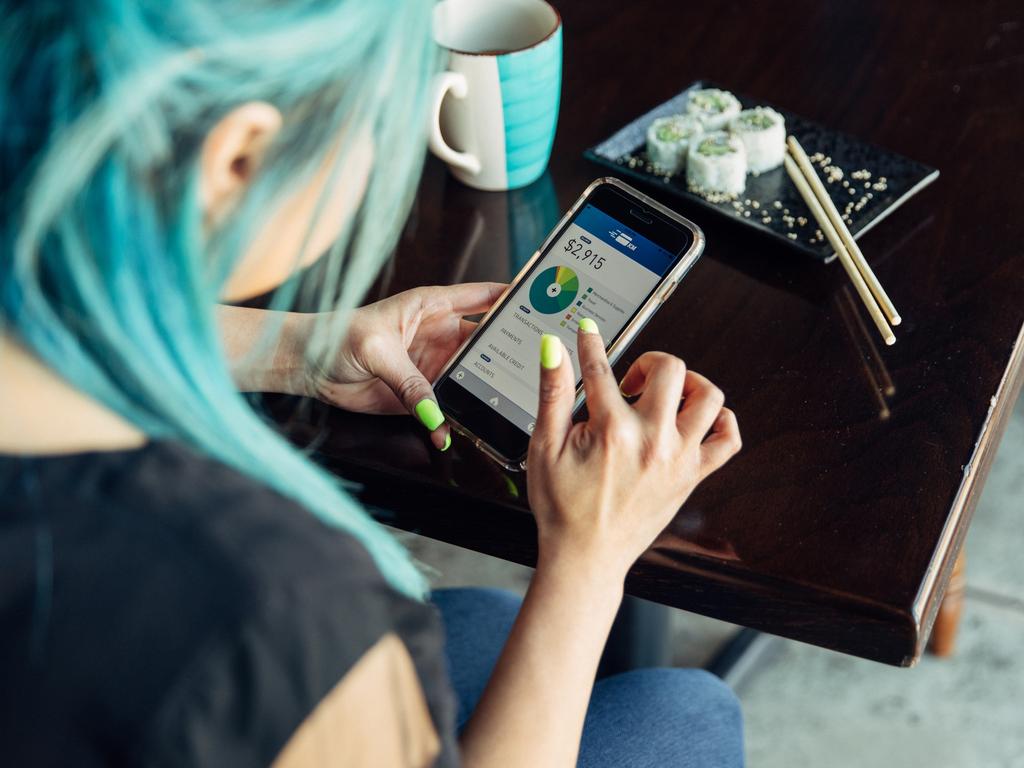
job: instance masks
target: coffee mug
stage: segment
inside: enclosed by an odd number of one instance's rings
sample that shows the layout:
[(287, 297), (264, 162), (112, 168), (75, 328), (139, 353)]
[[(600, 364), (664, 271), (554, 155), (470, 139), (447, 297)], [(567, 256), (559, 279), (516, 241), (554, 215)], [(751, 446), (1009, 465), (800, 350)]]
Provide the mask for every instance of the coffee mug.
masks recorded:
[(502, 190), (519, 188), (536, 180), (546, 169), (555, 133), (560, 99), (562, 37), (560, 16), (545, 0), (443, 0), (435, 6), (433, 18), (434, 36), (438, 44), (449, 51), (448, 69), (435, 78), (429, 144), (432, 151), (449, 166), (453, 174), (466, 185), (483, 190)]

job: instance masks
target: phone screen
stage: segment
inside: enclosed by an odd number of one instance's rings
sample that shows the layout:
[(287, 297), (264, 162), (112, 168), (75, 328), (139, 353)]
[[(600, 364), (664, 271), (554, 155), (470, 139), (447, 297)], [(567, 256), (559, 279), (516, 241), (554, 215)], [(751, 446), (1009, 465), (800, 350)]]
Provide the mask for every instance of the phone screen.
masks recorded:
[(677, 261), (680, 249), (666, 250), (617, 217), (587, 201), (451, 369), (446, 384), (455, 384), (498, 414), (527, 437), (533, 431), (538, 405), (540, 339), (544, 332), (560, 336), (572, 361), (578, 385), (580, 377), (576, 343), (579, 320), (589, 316), (597, 323), (606, 344), (611, 344)]

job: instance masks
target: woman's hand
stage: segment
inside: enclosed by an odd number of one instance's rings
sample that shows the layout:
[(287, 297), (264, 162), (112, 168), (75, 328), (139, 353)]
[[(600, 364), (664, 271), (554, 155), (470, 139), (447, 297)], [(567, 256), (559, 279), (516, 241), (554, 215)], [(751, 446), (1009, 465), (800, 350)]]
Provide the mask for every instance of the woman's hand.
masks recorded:
[(477, 325), (464, 317), (487, 311), (507, 286), (499, 283), (469, 283), (458, 285), (415, 288), (363, 307), (353, 312), (343, 345), (321, 376), (312, 385), (318, 398), (347, 410), (374, 413), (412, 413), (431, 433), (431, 440), (437, 448), (445, 451), (450, 444), (449, 430), (437, 405), (430, 382), (460, 345), (475, 329)]
[(372, 413), (411, 413), (431, 431), (431, 441), (442, 451), (450, 445), (450, 432), (436, 403), (430, 383), (457, 348), (477, 327), (463, 316), (486, 312), (507, 286), (499, 283), (471, 283), (458, 285), (416, 288), (354, 310), (342, 346), (321, 371), (311, 374), (307, 369), (305, 352), (319, 316), (222, 305), (219, 310), (222, 338), (236, 383), (242, 391), (275, 392), (316, 396), (331, 404), (349, 410)]
[[(575, 377), (561, 341), (555, 336), (543, 337), (539, 410), (528, 455), (529, 495), (539, 530), (539, 570), (552, 561), (590, 573), (600, 571), (619, 580), (670, 521), (697, 484), (720, 467), (739, 450), (741, 442), (735, 415), (723, 406), (724, 394), (702, 375), (687, 370), (681, 359), (661, 352), (648, 352), (639, 357), (624, 377), (621, 388), (615, 383), (596, 324), (587, 318), (579, 324), (578, 350), (589, 415), (587, 422), (571, 424)], [(640, 396), (632, 406), (625, 401), (622, 393)]]
[(570, 422), (575, 393), (573, 369), (558, 337), (542, 338), (539, 410), (528, 456), (530, 502), (538, 524), (540, 548), (537, 568), (503, 652), (461, 739), (464, 765), (575, 765), (596, 668), (622, 596), (625, 572), (670, 520), (696, 485), (738, 451), (741, 442), (734, 414), (723, 406), (723, 394), (705, 378), (687, 370), (680, 359), (661, 353), (646, 353), (639, 358), (624, 378), (622, 390), (640, 396), (632, 406), (626, 403), (611, 373), (602, 340), (592, 320), (583, 319), (577, 340), (590, 420), (574, 425)]

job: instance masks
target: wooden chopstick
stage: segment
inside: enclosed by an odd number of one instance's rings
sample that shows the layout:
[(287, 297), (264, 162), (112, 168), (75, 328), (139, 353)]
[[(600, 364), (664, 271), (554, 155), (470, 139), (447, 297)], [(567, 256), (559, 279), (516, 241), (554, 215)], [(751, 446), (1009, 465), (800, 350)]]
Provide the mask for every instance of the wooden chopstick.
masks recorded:
[(787, 143), (789, 150), (825, 211), (871, 291), (892, 326), (898, 326), (901, 322), (901, 318), (889, 297), (881, 285), (846, 225), (806, 154), (794, 136), (788, 136)]
[(895, 337), (888, 323), (852, 257), (811, 188), (809, 183), (791, 155), (787, 153), (783, 160), (787, 172), (797, 188), (825, 236), (834, 249), (856, 290), (887, 345), (895, 344)]

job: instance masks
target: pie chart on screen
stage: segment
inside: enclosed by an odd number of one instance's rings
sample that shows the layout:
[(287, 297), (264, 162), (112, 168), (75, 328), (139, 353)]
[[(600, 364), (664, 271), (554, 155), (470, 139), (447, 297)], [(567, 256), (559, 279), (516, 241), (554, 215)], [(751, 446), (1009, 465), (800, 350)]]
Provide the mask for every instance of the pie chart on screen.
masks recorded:
[(529, 297), (531, 305), (535, 310), (543, 314), (553, 314), (561, 312), (570, 307), (576, 298), (579, 287), (579, 281), (575, 272), (566, 266), (558, 266), (543, 270), (535, 277), (530, 287)]

